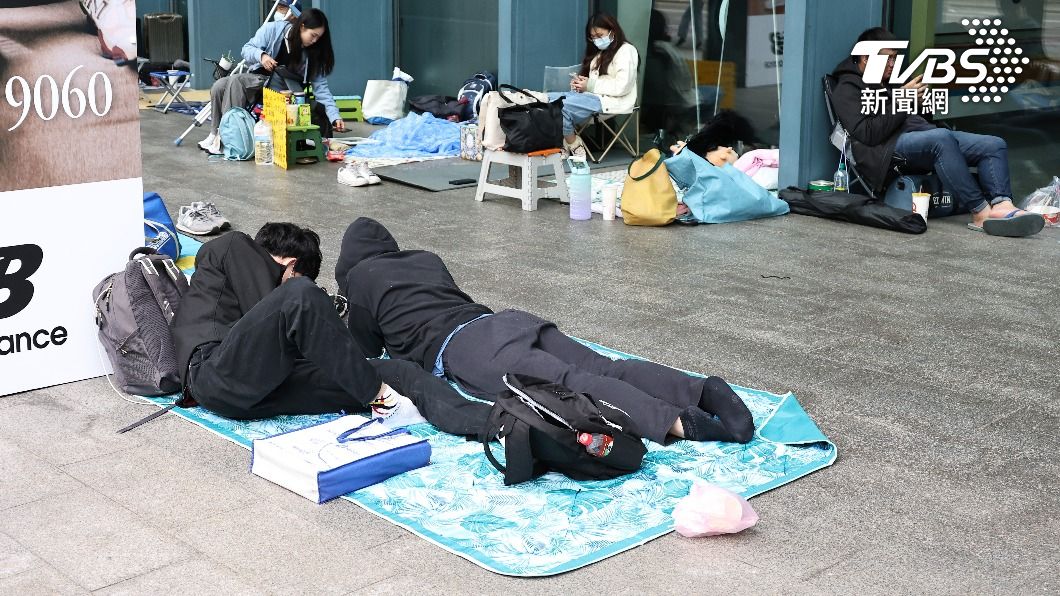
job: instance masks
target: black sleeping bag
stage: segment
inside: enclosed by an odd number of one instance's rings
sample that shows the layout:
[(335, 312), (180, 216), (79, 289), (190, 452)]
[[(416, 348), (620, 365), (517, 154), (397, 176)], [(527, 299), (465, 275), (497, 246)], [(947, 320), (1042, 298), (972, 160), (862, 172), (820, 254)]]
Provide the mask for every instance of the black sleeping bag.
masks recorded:
[(789, 187), (779, 192), (780, 198), (788, 203), (792, 213), (837, 220), (884, 229), (913, 234), (925, 233), (927, 227), (926, 222), (917, 214), (890, 206), (866, 196), (844, 192), (825, 192), (805, 190), (795, 187)]

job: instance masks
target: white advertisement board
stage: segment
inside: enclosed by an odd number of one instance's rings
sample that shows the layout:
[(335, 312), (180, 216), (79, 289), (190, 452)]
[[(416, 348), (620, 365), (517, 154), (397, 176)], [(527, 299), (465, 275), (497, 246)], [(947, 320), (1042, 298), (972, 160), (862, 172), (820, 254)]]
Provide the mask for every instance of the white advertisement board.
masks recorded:
[(783, 7), (779, 6), (775, 20), (776, 30), (774, 32), (774, 18), (772, 14), (752, 15), (747, 18), (747, 31), (746, 72), (745, 87), (777, 85), (778, 77), (778, 67), (782, 72), (783, 62), (783, 43), (784, 21)]
[(131, 250), (144, 243), (137, 79), (132, 65), (124, 59), (126, 50), (135, 57), (135, 41), (127, 38), (135, 29), (135, 4), (131, 1), (66, 0), (13, 0), (0, 4), (0, 72), (0, 396), (96, 376), (106, 367), (98, 351), (91, 290), (103, 277), (122, 268)]

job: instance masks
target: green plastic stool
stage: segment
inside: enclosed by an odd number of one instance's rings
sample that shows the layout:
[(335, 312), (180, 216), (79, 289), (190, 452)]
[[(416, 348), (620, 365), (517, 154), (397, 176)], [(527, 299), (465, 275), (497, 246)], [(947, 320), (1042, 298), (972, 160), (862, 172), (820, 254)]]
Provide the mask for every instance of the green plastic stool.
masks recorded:
[(334, 98), (336, 106), (340, 112), (340, 117), (345, 121), (364, 121), (362, 110), (362, 98), (359, 96), (337, 96)]
[[(323, 141), (319, 131), (319, 126), (313, 125), (307, 126), (287, 126), (287, 164), (292, 165), (297, 164), (299, 158), (308, 157), (316, 157), (319, 162), (323, 162), (325, 158), (323, 146)], [(310, 140), (314, 142), (314, 146), (303, 149), (297, 149), (298, 142)]]

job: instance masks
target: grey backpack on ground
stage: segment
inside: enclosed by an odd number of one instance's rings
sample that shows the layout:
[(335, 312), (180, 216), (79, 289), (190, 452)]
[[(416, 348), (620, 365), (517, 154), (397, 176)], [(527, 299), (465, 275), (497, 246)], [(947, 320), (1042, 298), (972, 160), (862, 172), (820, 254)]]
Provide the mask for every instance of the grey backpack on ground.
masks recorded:
[(99, 339), (105, 350), (113, 367), (116, 383), (122, 390), (134, 395), (155, 396), (173, 394), (181, 389), (180, 377), (171, 328), (173, 318), (188, 287), (187, 279), (168, 256), (156, 254), (149, 248), (141, 248), (134, 251), (124, 269), (103, 279), (93, 290)]

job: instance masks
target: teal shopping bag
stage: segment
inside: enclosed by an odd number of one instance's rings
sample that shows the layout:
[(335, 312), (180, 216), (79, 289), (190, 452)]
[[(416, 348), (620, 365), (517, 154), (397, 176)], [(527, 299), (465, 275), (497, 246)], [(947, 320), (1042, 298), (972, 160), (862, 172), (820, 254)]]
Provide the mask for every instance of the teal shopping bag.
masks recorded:
[(696, 219), (702, 223), (724, 223), (788, 214), (789, 208), (787, 203), (775, 197), (756, 183), (748, 176), (730, 164), (715, 166), (687, 148), (676, 155), (665, 160), (666, 169), (676, 184), (684, 193), (684, 202)]

